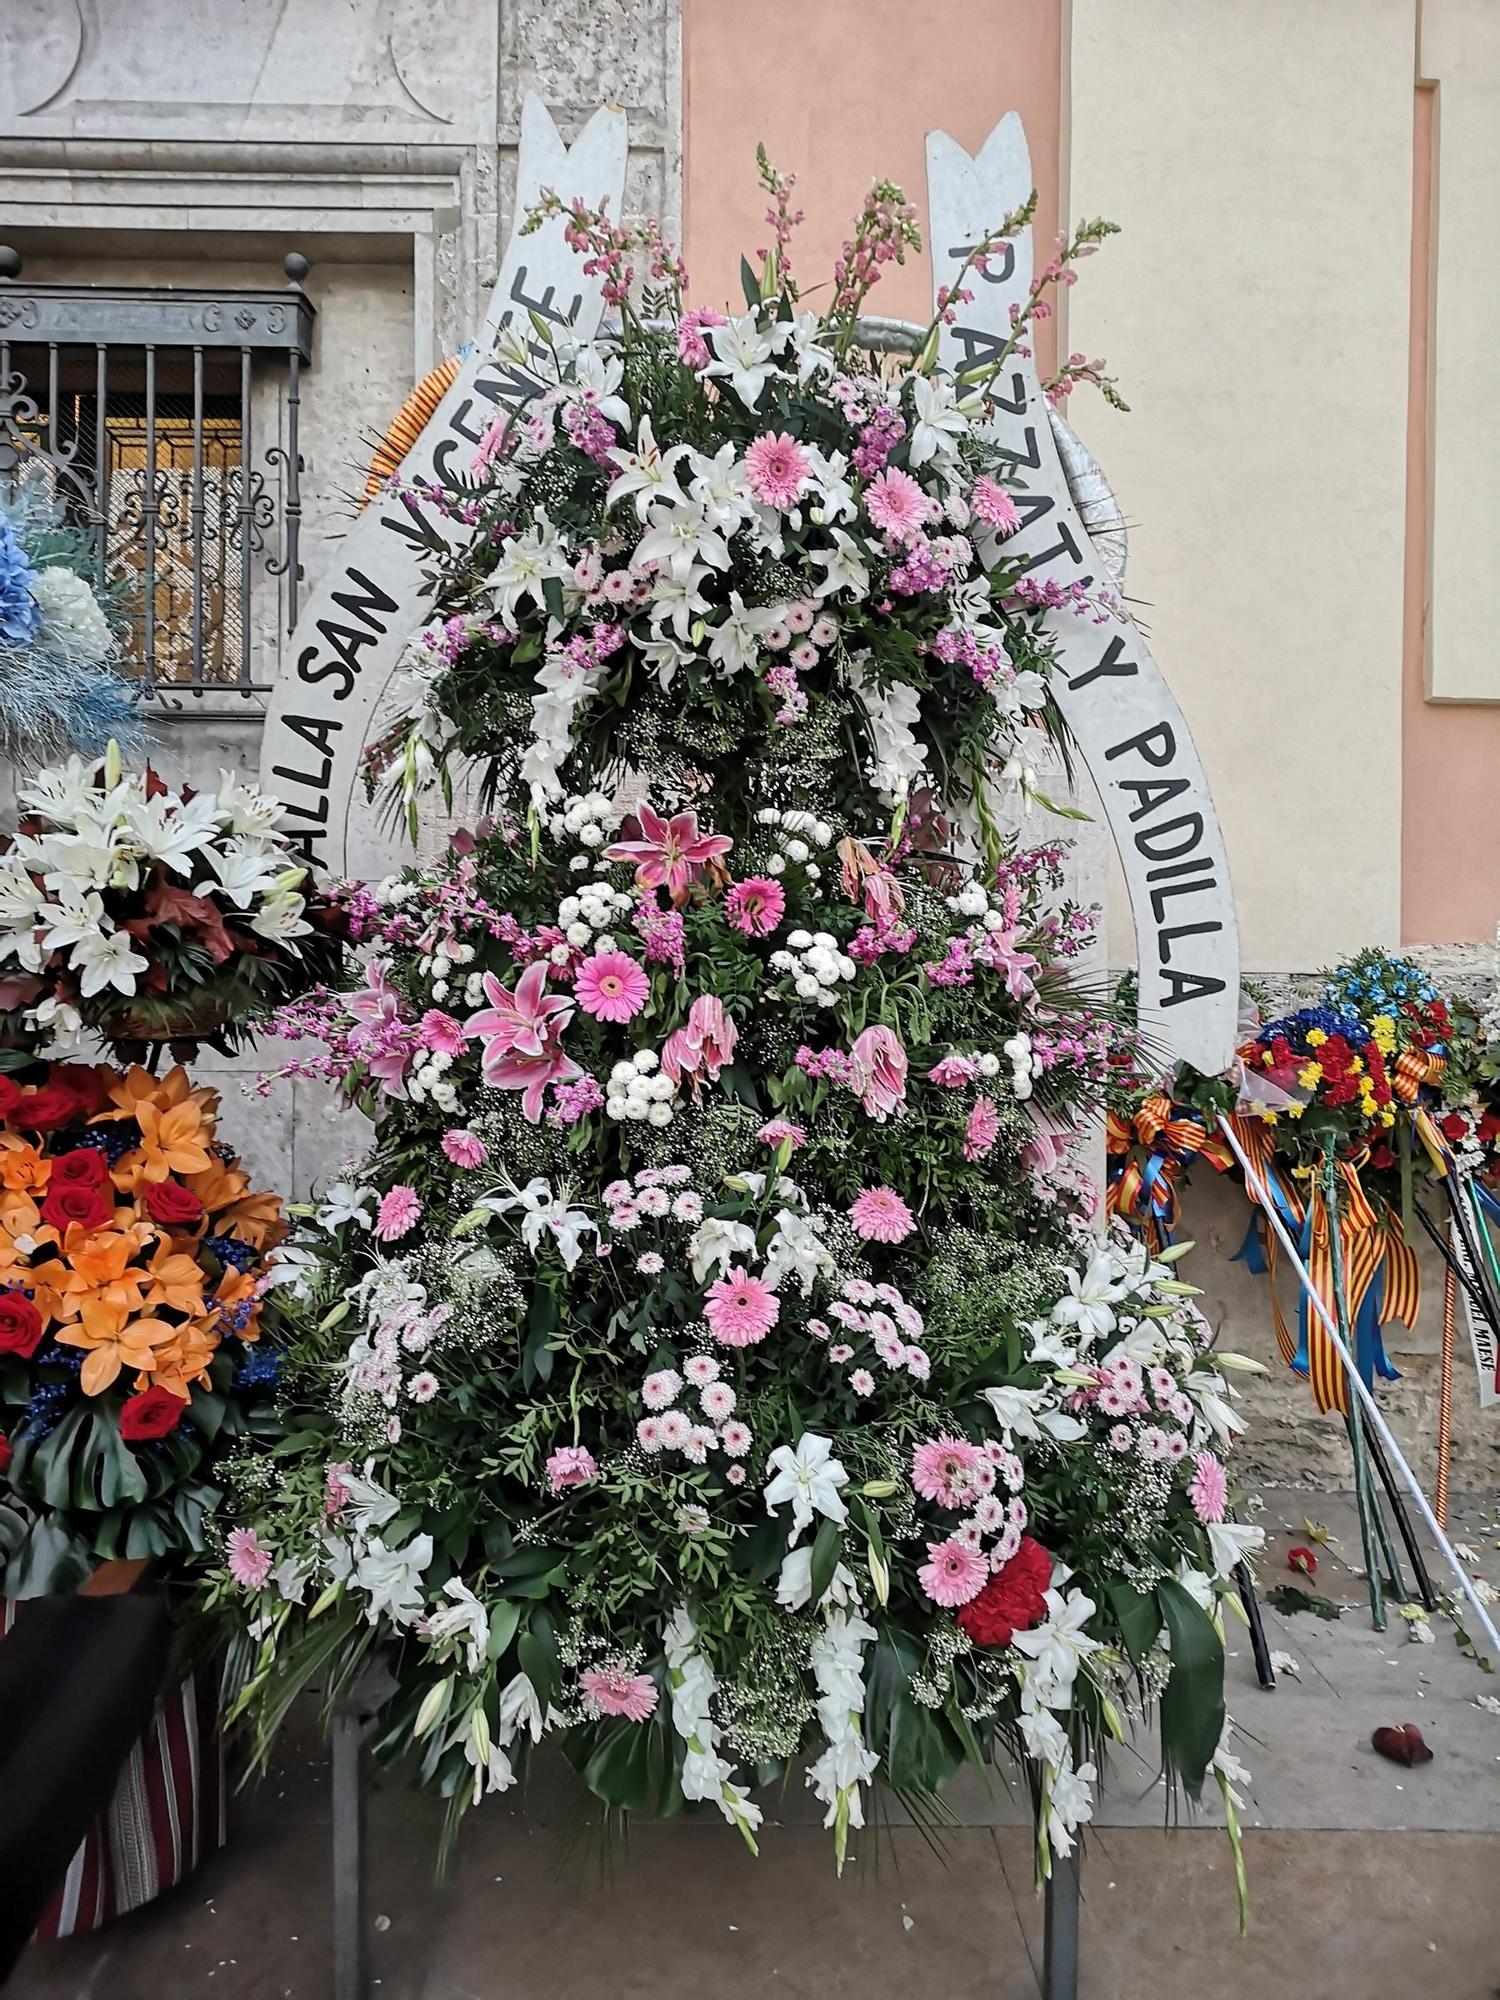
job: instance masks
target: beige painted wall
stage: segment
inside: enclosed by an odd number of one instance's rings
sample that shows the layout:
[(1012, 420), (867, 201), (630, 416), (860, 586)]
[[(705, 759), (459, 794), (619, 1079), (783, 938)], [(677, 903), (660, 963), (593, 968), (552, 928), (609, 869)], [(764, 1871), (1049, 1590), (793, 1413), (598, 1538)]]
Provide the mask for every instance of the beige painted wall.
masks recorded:
[(1133, 527), (1130, 588), (1164, 671), (1185, 708), (1211, 778), (1231, 852), (1247, 968), (1314, 968), (1362, 945), (1399, 938), (1402, 610), (1414, 9), (1410, 0), (1260, 0), (1253, 6), (1206, 0), (1072, 0), (1071, 209), (1115, 217), (1127, 233), (1091, 264), (1071, 298), (1070, 343), (1110, 358), (1135, 412), (1123, 417), (1079, 399), (1074, 418), (1107, 469)]

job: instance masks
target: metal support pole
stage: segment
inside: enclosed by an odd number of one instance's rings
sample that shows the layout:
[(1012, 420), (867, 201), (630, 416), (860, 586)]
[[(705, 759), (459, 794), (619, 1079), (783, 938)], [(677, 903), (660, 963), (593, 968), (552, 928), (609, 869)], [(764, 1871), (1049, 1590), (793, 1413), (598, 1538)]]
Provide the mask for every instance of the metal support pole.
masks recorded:
[(1043, 2000), (1076, 2000), (1078, 1989), (1079, 1951), (1080, 1857), (1077, 1847), (1067, 1858), (1054, 1858), (1045, 1890)]
[(1362, 1417), (1362, 1423), (1371, 1460), (1385, 1490), (1389, 1504), (1414, 1572), (1418, 1593), (1425, 1609), (1431, 1612), (1437, 1608), (1437, 1600), (1425, 1559), (1390, 1466), (1374, 1430), (1367, 1417)]
[(356, 1706), (342, 1703), (334, 1711), (331, 1735), (332, 1781), (332, 1876), (333, 2000), (366, 2000), (364, 1897), (364, 1857), (365, 1825), (361, 1759), (363, 1722)]
[(1260, 1686), (1264, 1689), (1274, 1689), (1276, 1681), (1254, 1584), (1248, 1565), (1243, 1560), (1235, 1566), (1234, 1577), (1249, 1629), (1255, 1666)]

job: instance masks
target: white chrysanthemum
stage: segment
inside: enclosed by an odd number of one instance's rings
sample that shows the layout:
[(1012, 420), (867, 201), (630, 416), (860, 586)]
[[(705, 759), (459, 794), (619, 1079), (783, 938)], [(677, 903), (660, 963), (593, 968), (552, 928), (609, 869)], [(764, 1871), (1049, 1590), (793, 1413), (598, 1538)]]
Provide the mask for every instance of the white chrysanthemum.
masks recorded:
[(56, 566), (38, 570), (31, 585), (32, 595), (42, 614), (42, 638), (74, 659), (88, 663), (100, 663), (114, 651), (114, 638), (92, 590), (84, 579), (66, 568)]

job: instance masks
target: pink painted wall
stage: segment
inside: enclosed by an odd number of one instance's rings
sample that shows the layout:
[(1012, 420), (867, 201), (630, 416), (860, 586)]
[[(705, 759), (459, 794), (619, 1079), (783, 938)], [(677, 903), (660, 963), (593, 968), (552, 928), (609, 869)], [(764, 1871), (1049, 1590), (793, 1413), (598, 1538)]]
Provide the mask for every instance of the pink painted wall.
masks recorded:
[(1431, 513), (1431, 394), (1432, 270), (1436, 89), (1419, 85), (1415, 93), (1410, 372), (1403, 695), (1402, 937), (1408, 943), (1478, 942), (1491, 938), (1500, 919), (1500, 872), (1493, 863), (1494, 804), (1500, 779), (1500, 707), (1426, 700)]
[[(766, 199), (756, 182), (755, 147), (763, 139), (776, 166), (799, 177), (794, 199), (807, 215), (792, 244), (793, 269), (804, 284), (825, 281), (873, 178), (894, 179), (925, 217), (924, 137), (938, 127), (974, 151), (1006, 110), (1017, 109), (1025, 121), (1039, 195), (1038, 243), (1048, 245), (1057, 231), (1064, 67), (1063, 0), (688, 0), (684, 0), (684, 251), (696, 303), (742, 305), (738, 259), (767, 245)], [(869, 303), (873, 312), (925, 321), (931, 310), (931, 272), (925, 254), (882, 280)], [(1052, 340), (1037, 343), (1044, 374), (1051, 365)]]

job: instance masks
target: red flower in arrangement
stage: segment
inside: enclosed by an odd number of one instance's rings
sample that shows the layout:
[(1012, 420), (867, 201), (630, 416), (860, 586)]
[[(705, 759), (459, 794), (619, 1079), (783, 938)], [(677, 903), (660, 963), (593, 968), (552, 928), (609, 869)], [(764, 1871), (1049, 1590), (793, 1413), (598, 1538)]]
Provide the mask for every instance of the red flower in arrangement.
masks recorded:
[(1369, 1154), (1369, 1164), (1375, 1171), (1383, 1171), (1391, 1168), (1396, 1164), (1394, 1150), (1385, 1141), (1379, 1141), (1371, 1146)]
[(102, 1188), (109, 1179), (108, 1164), (102, 1151), (92, 1146), (84, 1146), (53, 1158), (48, 1186), (51, 1193), (63, 1187)]
[(1317, 1559), (1312, 1550), (1303, 1546), (1295, 1546), (1288, 1550), (1287, 1561), (1290, 1568), (1310, 1578), (1316, 1575), (1318, 1565)]
[(40, 1206), (42, 1220), (65, 1234), (70, 1225), (77, 1224), (91, 1231), (105, 1227), (114, 1220), (113, 1192), (102, 1186), (74, 1183), (51, 1188)]
[(14, 1354), (28, 1360), (40, 1345), (44, 1330), (42, 1315), (31, 1299), (23, 1292), (15, 1290), (0, 1294), (0, 1354)]
[(204, 1204), (197, 1194), (170, 1177), (158, 1183), (147, 1182), (142, 1190), (144, 1202), (151, 1219), (165, 1227), (177, 1227), (197, 1221), (204, 1214)]
[(49, 1084), (60, 1083), (73, 1093), (78, 1102), (80, 1115), (91, 1116), (108, 1109), (113, 1075), (107, 1067), (76, 1064), (55, 1066), (48, 1078)]
[(0, 1436), (0, 1475), (4, 1475), (8, 1470), (14, 1456), (14, 1449), (10, 1439), (4, 1436)]
[(54, 1077), (24, 1100), (15, 1112), (13, 1121), (23, 1129), (45, 1133), (76, 1121), (83, 1113), (83, 1105), (79, 1096), (69, 1085)]
[(120, 1436), (127, 1442), (155, 1440), (165, 1437), (175, 1430), (187, 1408), (187, 1403), (164, 1387), (154, 1386), (128, 1398), (120, 1410)]
[(1010, 1644), (1016, 1631), (1030, 1630), (1041, 1622), (1046, 1613), (1045, 1594), (1052, 1574), (1052, 1558), (1039, 1542), (1024, 1536), (1016, 1553), (957, 1614), (957, 1623), (978, 1646), (1002, 1648)]
[(1476, 1134), (1478, 1141), (1484, 1145), (1492, 1145), (1500, 1134), (1500, 1115), (1492, 1111), (1486, 1111), (1479, 1121)]
[(24, 1093), (14, 1079), (8, 1076), (0, 1075), (0, 1120), (8, 1120), (23, 1100)]
[(1462, 1142), (1469, 1134), (1469, 1121), (1459, 1112), (1450, 1112), (1439, 1120), (1439, 1128), (1444, 1137), (1454, 1144)]

